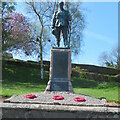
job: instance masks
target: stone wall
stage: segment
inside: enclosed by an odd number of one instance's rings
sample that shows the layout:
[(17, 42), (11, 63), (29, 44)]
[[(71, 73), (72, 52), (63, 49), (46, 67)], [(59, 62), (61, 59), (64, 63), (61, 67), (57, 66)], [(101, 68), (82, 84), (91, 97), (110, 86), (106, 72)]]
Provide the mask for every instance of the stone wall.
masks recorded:
[(111, 118), (115, 120), (119, 120), (119, 113), (118, 108), (114, 107), (103, 107), (85, 106), (73, 106), (57, 105), (53, 105), (35, 104), (27, 104), (3, 103), (4, 104), (0, 104), (0, 108), (2, 108), (2, 117), (5, 118), (38, 118), (89, 118), (89, 120), (93, 120), (93, 118), (101, 118), (107, 120), (109, 120)]

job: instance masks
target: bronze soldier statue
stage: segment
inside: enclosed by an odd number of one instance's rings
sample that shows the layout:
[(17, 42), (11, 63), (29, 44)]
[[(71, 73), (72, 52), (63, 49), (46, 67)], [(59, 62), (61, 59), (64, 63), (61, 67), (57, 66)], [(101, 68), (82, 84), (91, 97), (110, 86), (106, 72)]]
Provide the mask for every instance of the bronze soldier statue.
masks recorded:
[(52, 20), (52, 34), (55, 35), (55, 36), (57, 40), (57, 45), (59, 48), (60, 44), (60, 35), (62, 30), (62, 33), (64, 42), (64, 46), (67, 47), (68, 47), (68, 40), (69, 28), (71, 27), (70, 24), (71, 20), (71, 16), (69, 12), (70, 11), (68, 11), (63, 8), (64, 4), (64, 2), (59, 2), (59, 5), (60, 9), (54, 13)]

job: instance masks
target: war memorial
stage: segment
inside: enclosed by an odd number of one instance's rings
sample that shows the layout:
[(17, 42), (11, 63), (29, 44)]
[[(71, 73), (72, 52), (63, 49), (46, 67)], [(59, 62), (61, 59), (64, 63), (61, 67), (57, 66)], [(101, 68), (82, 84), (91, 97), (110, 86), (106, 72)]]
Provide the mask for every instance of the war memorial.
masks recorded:
[[(25, 95), (15, 95), (8, 99), (6, 99), (2, 105), (0, 103), (0, 107), (2, 107), (2, 110), (3, 118), (23, 118), (27, 119), (32, 118), (81, 118), (90, 118), (90, 120), (94, 119), (95, 118), (103, 118), (107, 119), (112, 118), (118, 118), (118, 109), (113, 107), (114, 108), (110, 108), (107, 104), (106, 100), (104, 99), (97, 99), (90, 96), (79, 94), (75, 94), (72, 86), (71, 79), (71, 50), (69, 46), (68, 39), (69, 30), (70, 26), (71, 18), (72, 20), (70, 13), (64, 9), (64, 3), (60, 1), (59, 5), (60, 9), (54, 13), (52, 21), (52, 33), (56, 38), (56, 46), (53, 47), (51, 51), (50, 70), (49, 77), (49, 81), (45, 90), (45, 92), (41, 92)], [(60, 47), (60, 34), (62, 34), (63, 39), (64, 43), (64, 47)]]

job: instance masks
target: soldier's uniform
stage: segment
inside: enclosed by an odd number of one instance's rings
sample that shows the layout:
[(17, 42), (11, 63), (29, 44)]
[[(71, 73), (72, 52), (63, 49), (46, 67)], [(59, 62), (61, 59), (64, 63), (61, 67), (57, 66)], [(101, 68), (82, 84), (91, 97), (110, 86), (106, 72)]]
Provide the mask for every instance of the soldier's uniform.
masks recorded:
[(69, 22), (71, 21), (71, 17), (69, 12), (63, 9), (63, 10), (56, 11), (53, 16), (52, 21), (52, 32), (55, 36), (57, 40), (57, 44), (59, 48), (60, 40), (60, 34), (62, 30), (62, 32), (64, 41), (64, 45), (67, 46), (68, 46), (68, 40), (67, 36), (68, 36), (69, 29), (70, 25), (69, 27)]

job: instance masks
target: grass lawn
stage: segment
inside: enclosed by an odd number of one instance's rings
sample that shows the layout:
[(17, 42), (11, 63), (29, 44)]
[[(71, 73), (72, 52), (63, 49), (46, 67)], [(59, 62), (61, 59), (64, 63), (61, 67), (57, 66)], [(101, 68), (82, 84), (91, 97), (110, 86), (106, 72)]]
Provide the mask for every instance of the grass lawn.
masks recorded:
[[(3, 66), (2, 76), (3, 78), (2, 87), (2, 91), (1, 95), (4, 96), (11, 96), (15, 94), (23, 94), (37, 92), (42, 92), (45, 90), (49, 77), (49, 72), (47, 71), (44, 72), (44, 76), (45, 80), (43, 81), (40, 80), (40, 69), (20, 66), (12, 65), (7, 65), (7, 64)], [(108, 100), (106, 101), (111, 101), (119, 103), (118, 96), (118, 89), (120, 88), (120, 84), (119, 84), (115, 82), (106, 82), (100, 83), (96, 81), (92, 80), (88, 80), (80, 77), (74, 76), (72, 76), (72, 83), (75, 93), (89, 95), (98, 98), (104, 97)]]
[(45, 80), (43, 81), (40, 80), (40, 70), (38, 69), (26, 67), (11, 65), (5, 65), (3, 68), (2, 75), (3, 79), (2, 86), (2, 95), (5, 96), (12, 96), (14, 94), (20, 94), (36, 92), (41, 92), (45, 90), (46, 86), (49, 73), (46, 71), (44, 74), (44, 76)]
[(120, 84), (115, 82), (106, 82), (100, 83), (96, 81), (91, 80), (87, 80), (83, 78), (78, 78), (74, 77), (72, 80), (72, 82), (74, 89), (75, 93), (88, 95), (91, 96), (98, 98), (104, 97), (108, 100), (106, 101), (120, 103), (119, 100), (118, 93), (119, 95), (118, 89), (120, 88)]

